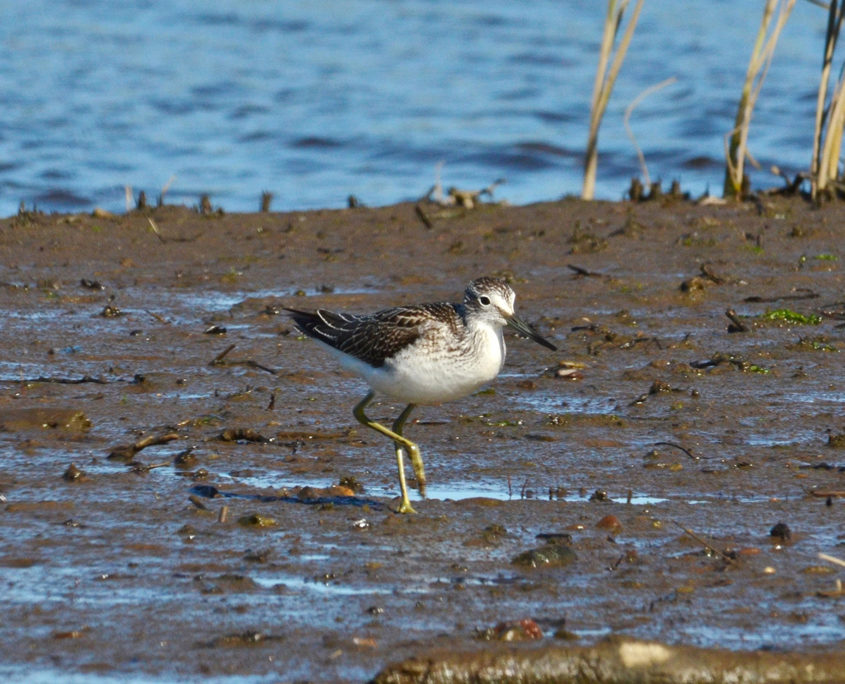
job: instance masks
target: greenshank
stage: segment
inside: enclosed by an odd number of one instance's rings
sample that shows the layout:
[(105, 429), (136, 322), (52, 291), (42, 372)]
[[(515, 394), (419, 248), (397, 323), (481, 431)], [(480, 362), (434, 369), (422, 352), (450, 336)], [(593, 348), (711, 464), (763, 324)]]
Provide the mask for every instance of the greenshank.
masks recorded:
[[(419, 446), (403, 435), (403, 427), (416, 405), (431, 405), (467, 396), (495, 378), (502, 369), (507, 352), (502, 329), (507, 326), (551, 350), (558, 349), (514, 313), (515, 292), (505, 280), (492, 277), (481, 277), (471, 282), (465, 290), (463, 303), (455, 304), (446, 302), (394, 307), (369, 314), (336, 313), (321, 309), (310, 311), (288, 308), (293, 321), (301, 332), (319, 342), (337, 357), (342, 367), (364, 379), (371, 389), (353, 410), (355, 418), (362, 424), (386, 436), (394, 442), (401, 492), (400, 513), (415, 513), (408, 496), (403, 461), (406, 451), (412, 463), (421, 496), (425, 496), (426, 479)], [(365, 410), (378, 392), (407, 405), (389, 428), (367, 417)]]

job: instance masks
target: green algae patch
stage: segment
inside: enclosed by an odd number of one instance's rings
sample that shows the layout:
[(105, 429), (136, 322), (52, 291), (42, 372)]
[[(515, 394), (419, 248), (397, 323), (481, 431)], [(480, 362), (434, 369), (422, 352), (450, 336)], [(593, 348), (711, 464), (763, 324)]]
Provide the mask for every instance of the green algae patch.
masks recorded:
[(819, 325), (822, 320), (822, 316), (815, 314), (802, 314), (789, 309), (774, 309), (761, 314), (760, 318), (766, 321), (781, 322), (797, 325)]

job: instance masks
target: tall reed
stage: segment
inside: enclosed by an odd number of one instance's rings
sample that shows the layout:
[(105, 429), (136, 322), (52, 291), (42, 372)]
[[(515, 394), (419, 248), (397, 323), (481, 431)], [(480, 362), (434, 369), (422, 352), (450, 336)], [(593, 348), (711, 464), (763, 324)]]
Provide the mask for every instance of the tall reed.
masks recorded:
[(845, 120), (845, 74), (841, 75), (828, 105), (827, 92), (829, 86), (833, 57), (845, 13), (845, 0), (837, 4), (836, 0), (830, 0), (821, 78), (817, 99), (813, 153), (811, 165), (811, 192), (813, 200), (817, 200), (829, 192), (829, 186), (838, 178), (838, 162), (841, 150), (843, 127)]
[[(734, 128), (726, 135), (726, 169), (723, 193), (727, 197), (740, 197), (743, 193), (743, 186), (748, 183), (744, 170), (745, 159), (749, 155), (747, 147), (749, 130), (752, 113), (770, 65), (779, 36), (793, 8), (795, 0), (766, 0), (761, 22), (749, 62), (736, 116)], [(777, 8), (777, 17), (772, 28), (772, 22)]]
[(600, 124), (607, 106), (612, 89), (633, 35), (643, 2), (638, 0), (612, 60), (611, 55), (629, 0), (609, 0), (607, 10), (591, 104), (590, 126), (585, 161), (585, 170), (581, 198), (590, 200), (594, 198), (598, 156), (598, 135)]

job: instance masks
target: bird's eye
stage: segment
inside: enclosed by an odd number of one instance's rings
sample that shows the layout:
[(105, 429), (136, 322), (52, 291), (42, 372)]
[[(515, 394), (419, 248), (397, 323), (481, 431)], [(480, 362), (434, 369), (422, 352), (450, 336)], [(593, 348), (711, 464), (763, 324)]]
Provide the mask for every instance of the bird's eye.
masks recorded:
[(490, 298), (485, 295), (483, 295), (479, 297), (479, 301), (481, 305), (486, 306), (490, 305), (491, 301)]

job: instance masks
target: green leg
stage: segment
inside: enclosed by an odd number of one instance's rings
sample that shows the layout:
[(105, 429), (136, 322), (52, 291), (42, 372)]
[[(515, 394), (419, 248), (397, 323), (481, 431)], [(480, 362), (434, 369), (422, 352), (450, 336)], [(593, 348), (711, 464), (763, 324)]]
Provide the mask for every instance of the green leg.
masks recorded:
[[(426, 481), (423, 462), (418, 448), (415, 444), (413, 448), (409, 449), (409, 454), (418, 484), (418, 488), (421, 496), (425, 497)], [(401, 436), (405, 423), (416, 404), (409, 404), (395, 421), (392, 427), (393, 432)], [(397, 451), (404, 450), (402, 445), (396, 442), (396, 447)], [(397, 458), (401, 455), (397, 452)]]
[[(400, 434), (368, 418), (364, 412), (364, 410), (374, 397), (374, 392), (370, 391), (364, 399), (355, 406), (353, 413), (356, 419), (362, 424), (390, 438), (396, 445), (396, 451), (402, 500), (399, 509), (399, 513), (414, 513), (407, 491), (403, 461), (403, 452), (406, 448), (409, 453), (416, 472), (421, 472), (422, 463), (418, 446)], [(401, 429), (414, 405), (409, 405), (402, 413), (394, 424)]]

